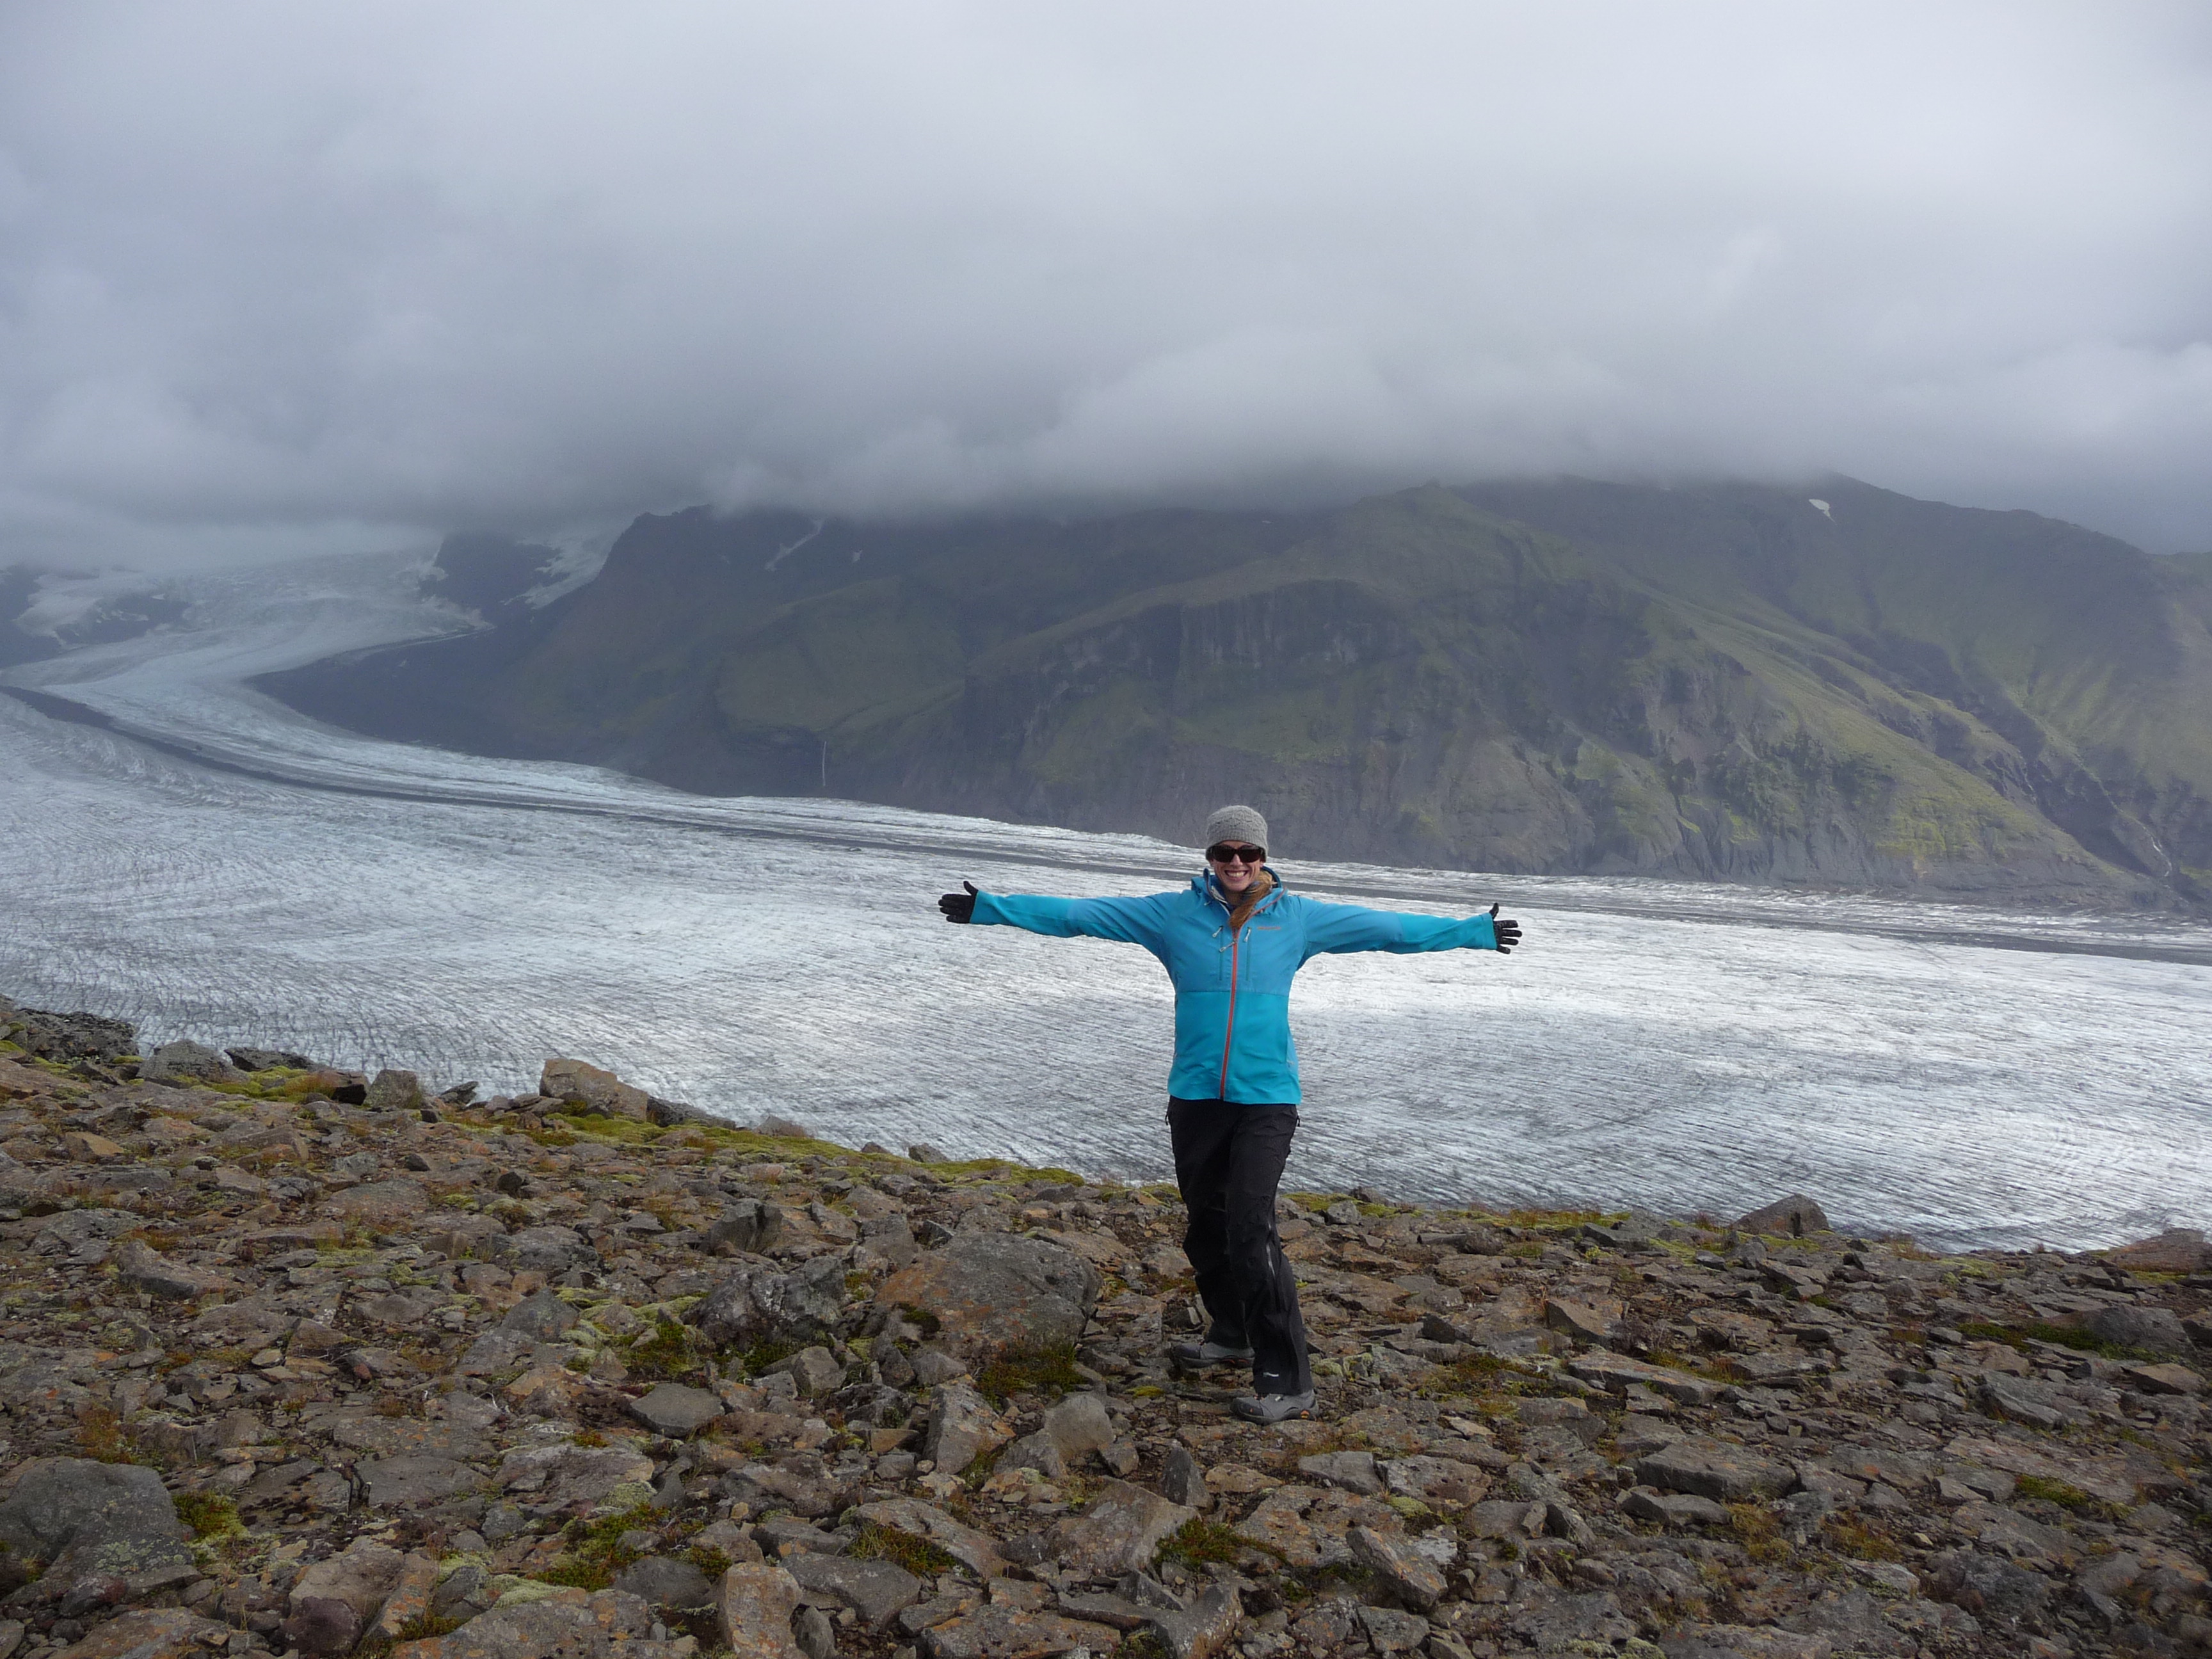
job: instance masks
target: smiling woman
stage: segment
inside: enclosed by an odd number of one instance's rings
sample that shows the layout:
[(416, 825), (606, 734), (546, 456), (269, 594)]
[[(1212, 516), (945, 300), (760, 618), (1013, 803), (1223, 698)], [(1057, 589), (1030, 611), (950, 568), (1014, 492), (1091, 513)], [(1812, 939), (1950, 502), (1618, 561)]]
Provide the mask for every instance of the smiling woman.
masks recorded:
[(1805, 9), (1411, 3), (1382, 11), (1243, 4), (1042, 9), (1007, 5), (264, 5), (0, 8), (0, 285), (9, 296), (0, 368), (0, 530), (11, 547), (84, 563), (375, 546), (465, 525), (550, 534), (689, 500), (874, 514), (954, 507), (1341, 496), (1374, 487), (1518, 472), (1856, 473), (1959, 500), (2035, 505), (2164, 547), (2202, 542), (2212, 414), (2203, 381), (2206, 34), (2194, 8), (1969, 3)]
[(1204, 1340), (1174, 1350), (1186, 1366), (1250, 1362), (1255, 1394), (1234, 1402), (1239, 1414), (1265, 1423), (1309, 1414), (1315, 1397), (1294, 1273), (1282, 1253), (1274, 1219), (1279, 1188), (1297, 1127), (1300, 1085), (1287, 1012), (1294, 974), (1316, 955), (1383, 951), (1400, 954), (1467, 948), (1510, 951), (1521, 938), (1518, 923), (1491, 915), (1455, 922), (1290, 896), (1267, 863), (1267, 823), (1255, 808), (1229, 805), (1207, 817), (1203, 838), (1208, 870), (1183, 890), (1139, 899), (1066, 900), (981, 893), (971, 884), (939, 900), (940, 912), (952, 922), (1009, 925), (1054, 937), (1084, 936), (1141, 945), (1161, 962), (1175, 987), (1176, 1051), (1168, 1111), (1177, 1182), (1190, 1217), (1184, 1246), (1212, 1324)]

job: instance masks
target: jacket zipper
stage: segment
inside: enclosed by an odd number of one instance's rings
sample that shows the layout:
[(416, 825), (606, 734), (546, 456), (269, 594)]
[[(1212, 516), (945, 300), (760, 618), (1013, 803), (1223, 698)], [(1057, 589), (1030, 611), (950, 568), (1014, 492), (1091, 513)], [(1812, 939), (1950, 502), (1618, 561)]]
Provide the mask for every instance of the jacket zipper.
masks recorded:
[[(1232, 926), (1231, 945), (1231, 982), (1219, 1088), (1217, 1097), (1225, 1103), (1233, 1036), (1238, 972), (1238, 957), (1242, 928)], [(1272, 894), (1245, 919), (1249, 926), (1260, 911), (1274, 901)], [(1233, 909), (1231, 914), (1233, 925)]]

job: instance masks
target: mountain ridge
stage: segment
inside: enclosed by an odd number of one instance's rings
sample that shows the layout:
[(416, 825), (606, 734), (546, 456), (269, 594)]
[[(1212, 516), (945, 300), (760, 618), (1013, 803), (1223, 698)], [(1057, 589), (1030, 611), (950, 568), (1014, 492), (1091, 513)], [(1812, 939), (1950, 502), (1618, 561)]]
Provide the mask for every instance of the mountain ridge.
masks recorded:
[(1570, 480), (1405, 491), (1330, 511), (1264, 514), (1160, 510), (1071, 525), (1028, 518), (874, 525), (765, 513), (720, 520), (701, 510), (639, 519), (591, 583), (471, 636), (389, 648), (269, 678), (266, 688), (305, 712), (386, 736), (494, 753), (600, 763), (699, 792), (819, 794), (1175, 838), (1218, 799), (1251, 799), (1294, 854), (1531, 872), (1634, 873), (1899, 888), (2096, 903), (2203, 905), (2212, 880), (2212, 556), (2166, 560), (2035, 514), (1948, 507), (1833, 477), (1795, 491), (1739, 483), (1668, 489)]

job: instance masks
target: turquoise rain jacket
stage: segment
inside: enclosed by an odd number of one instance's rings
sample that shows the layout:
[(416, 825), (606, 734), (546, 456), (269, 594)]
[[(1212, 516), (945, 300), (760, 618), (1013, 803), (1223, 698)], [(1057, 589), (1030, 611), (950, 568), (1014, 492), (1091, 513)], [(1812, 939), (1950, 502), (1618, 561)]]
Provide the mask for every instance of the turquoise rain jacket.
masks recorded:
[(1404, 954), (1460, 948), (1495, 950), (1497, 932), (1488, 915), (1460, 921), (1322, 902), (1287, 894), (1279, 878), (1235, 936), (1230, 929), (1230, 908), (1209, 875), (1200, 875), (1184, 890), (1135, 898), (1070, 899), (1025, 895), (977, 894), (972, 922), (1012, 926), (1053, 937), (1090, 937), (1141, 945), (1164, 965), (1176, 991), (1176, 1051), (1169, 1091), (1175, 1097), (1257, 1104), (1296, 1104), (1302, 1097), (1288, 1013), (1289, 991), (1296, 972), (1316, 954), (1377, 951)]

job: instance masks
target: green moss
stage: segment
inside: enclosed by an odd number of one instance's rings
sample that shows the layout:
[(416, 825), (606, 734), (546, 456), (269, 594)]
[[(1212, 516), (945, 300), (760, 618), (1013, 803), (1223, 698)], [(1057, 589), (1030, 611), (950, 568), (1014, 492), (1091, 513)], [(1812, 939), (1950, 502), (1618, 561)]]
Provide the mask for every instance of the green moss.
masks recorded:
[(992, 1358), (976, 1376), (977, 1389), (995, 1405), (1004, 1407), (1009, 1398), (1019, 1393), (1046, 1393), (1055, 1398), (1083, 1387), (1084, 1380), (1075, 1368), (1074, 1346), (1071, 1342), (1040, 1347), (1008, 1349)]
[(1161, 1562), (1174, 1562), (1193, 1571), (1201, 1571), (1207, 1563), (1234, 1564), (1250, 1547), (1225, 1524), (1200, 1516), (1187, 1522), (1159, 1547), (1156, 1559)]
[(2030, 1341), (2040, 1342), (2116, 1360), (2154, 1362), (2163, 1357), (2149, 1351), (2102, 1340), (2077, 1328), (2036, 1322), (2014, 1325), (1973, 1321), (1960, 1327), (1961, 1334), (1972, 1340), (2002, 1343), (2024, 1352)]
[(174, 1494), (174, 1504), (179, 1519), (191, 1529), (196, 1538), (211, 1540), (245, 1531), (235, 1502), (228, 1496), (204, 1492), (187, 1492)]
[(871, 1522), (864, 1522), (848, 1553), (857, 1559), (885, 1560), (918, 1577), (927, 1577), (955, 1570), (961, 1564), (945, 1549), (926, 1540)]

